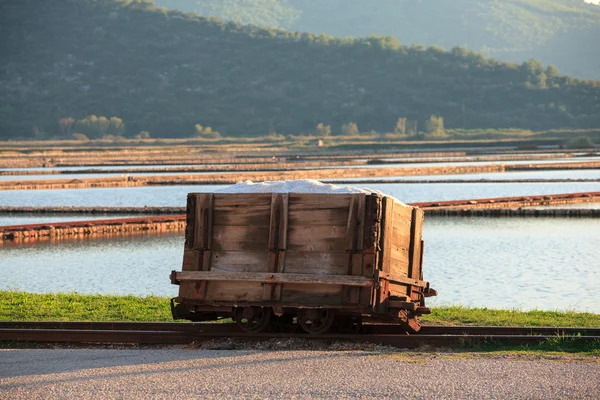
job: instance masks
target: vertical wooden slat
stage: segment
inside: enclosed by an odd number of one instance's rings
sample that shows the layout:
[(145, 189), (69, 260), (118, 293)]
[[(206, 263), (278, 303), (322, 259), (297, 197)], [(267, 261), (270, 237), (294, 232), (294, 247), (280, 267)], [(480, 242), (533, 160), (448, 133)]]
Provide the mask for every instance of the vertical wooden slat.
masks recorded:
[[(195, 221), (197, 194), (195, 193), (190, 193), (187, 197), (187, 211), (184, 256), (183, 255), (182, 271), (197, 271), (198, 269), (199, 252), (194, 246), (195, 241), (196, 219)], [(179, 296), (182, 298), (191, 298), (195, 297), (195, 282), (180, 282), (179, 289)]]
[[(363, 276), (369, 277), (373, 278), (379, 266), (379, 260), (381, 257), (381, 246), (380, 242), (381, 238), (381, 224), (383, 203), (383, 196), (373, 194), (367, 197), (366, 204), (366, 221), (364, 235), (364, 243), (366, 247), (365, 252), (367, 256), (363, 258)], [(361, 296), (360, 304), (372, 305), (374, 309), (377, 302), (377, 298), (379, 290), (375, 288), (361, 288)]]
[(185, 248), (193, 248), (195, 227), (195, 215), (196, 193), (189, 193), (187, 197), (186, 218), (185, 244)]
[[(279, 225), (279, 234), (277, 260), (277, 268), (275, 272), (279, 272), (281, 273), (285, 272), (285, 260), (287, 245), (289, 205), (289, 195), (286, 193), (281, 196), (281, 200), (279, 216), (280, 220)], [(281, 300), (282, 284), (275, 284), (273, 289), (272, 296), (273, 300)]]
[[(346, 230), (346, 251), (353, 251), (355, 248), (356, 239), (357, 231), (357, 214), (358, 200), (356, 194), (351, 197), (348, 213), (347, 223)], [(348, 274), (352, 273), (351, 272), (351, 265), (348, 269)]]
[(411, 233), (411, 238), (409, 252), (409, 265), (408, 276), (415, 279), (419, 279), (421, 275), (421, 267), (422, 229), (424, 217), (424, 211), (418, 208), (414, 208), (412, 216)]
[[(366, 194), (353, 194), (351, 200), (348, 213), (348, 218), (346, 236), (346, 249), (348, 253), (347, 264), (347, 274), (352, 275), (363, 275), (363, 266), (364, 256), (363, 252), (364, 238), (364, 233), (366, 198)], [(361, 288), (357, 287), (343, 287), (343, 299), (346, 304), (358, 304), (360, 301)]]
[[(353, 271), (353, 263), (355, 260), (354, 254), (355, 255), (358, 232), (357, 230), (358, 208), (359, 199), (357, 194), (353, 194), (351, 197), (348, 212), (345, 241), (346, 255), (346, 274), (352, 275)], [(352, 288), (348, 287), (342, 287), (342, 301), (347, 304), (352, 303), (353, 297)]]
[[(196, 199), (195, 216), (195, 225), (194, 229), (195, 233), (194, 244), (195, 248), (198, 252), (198, 266), (197, 270), (202, 271), (210, 271), (212, 235), (213, 209), (214, 196), (211, 192), (206, 194), (198, 194)], [(207, 281), (197, 281), (195, 284), (196, 298), (204, 298), (209, 284)]]
[(424, 246), (424, 242), (425, 241), (421, 240), (421, 244), (420, 261), (420, 275), (419, 280), (423, 280), (423, 269), (422, 271), (423, 263)]
[[(209, 271), (211, 267), (212, 247), (213, 216), (214, 202), (214, 197), (212, 193), (207, 196), (203, 213), (205, 227), (203, 231), (203, 250), (202, 271)], [(201, 298), (206, 297), (207, 286), (210, 284), (206, 281), (203, 281), (203, 286), (199, 292)]]
[[(279, 248), (279, 243), (281, 238), (281, 212), (283, 200), (283, 195), (281, 194), (273, 193), (271, 197), (271, 206), (269, 230), (268, 253), (268, 271), (274, 273), (278, 270)], [(270, 284), (263, 284), (263, 300), (272, 300), (274, 293), (274, 287)]]
[(367, 196), (363, 194), (358, 196), (357, 222), (356, 231), (357, 238), (356, 239), (356, 250), (364, 250), (364, 229), (366, 214), (366, 200)]
[[(380, 272), (387, 274), (390, 274), (390, 268), (393, 231), (393, 219), (394, 202), (392, 198), (386, 196), (383, 199), (383, 215), (381, 225), (381, 242), (382, 246), (379, 267)], [(389, 295), (389, 288), (388, 281), (384, 280), (380, 286), (376, 306), (377, 312), (384, 313), (387, 311), (387, 299)]]

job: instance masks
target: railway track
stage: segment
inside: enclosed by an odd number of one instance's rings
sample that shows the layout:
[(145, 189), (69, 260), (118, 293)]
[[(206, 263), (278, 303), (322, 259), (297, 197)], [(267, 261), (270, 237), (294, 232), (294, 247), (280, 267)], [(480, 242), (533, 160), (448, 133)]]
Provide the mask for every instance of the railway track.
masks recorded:
[(532, 328), (510, 327), (463, 326), (424, 326), (418, 335), (408, 335), (397, 325), (365, 324), (359, 333), (332, 333), (317, 335), (292, 332), (281, 332), (251, 333), (242, 331), (236, 324), (228, 323), (209, 324), (205, 323), (143, 323), (125, 322), (0, 322), (0, 341), (9, 342), (112, 344), (166, 345), (195, 343), (213, 339), (224, 339), (229, 338), (244, 341), (259, 341), (271, 339), (298, 339), (328, 341), (343, 341), (382, 344), (402, 348), (414, 348), (426, 345), (440, 347), (470, 343), (536, 344), (561, 337), (578, 343), (589, 342), (600, 342), (600, 329), (593, 328), (541, 327)]

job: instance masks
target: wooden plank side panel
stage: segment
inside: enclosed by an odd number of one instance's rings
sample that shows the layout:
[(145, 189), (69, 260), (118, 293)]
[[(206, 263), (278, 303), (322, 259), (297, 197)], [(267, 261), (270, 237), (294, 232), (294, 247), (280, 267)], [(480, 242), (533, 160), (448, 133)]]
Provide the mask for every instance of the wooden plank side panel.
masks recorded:
[(346, 252), (295, 252), (287, 250), (286, 254), (285, 267), (285, 273), (300, 273), (322, 275), (346, 275), (346, 269), (347, 257)]
[(207, 300), (224, 301), (246, 301), (259, 302), (262, 300), (263, 286), (260, 282), (225, 281), (224, 281), (212, 281), (207, 284), (205, 299)]
[(347, 219), (347, 209), (340, 208), (320, 209), (315, 210), (303, 209), (296, 207), (292, 207), (289, 212), (289, 222), (291, 226), (303, 225), (306, 226), (345, 226)]
[(258, 226), (269, 227), (271, 204), (271, 194), (258, 194), (214, 194), (214, 207), (213, 226)]
[(393, 276), (399, 275), (408, 276), (409, 272), (409, 254), (408, 249), (404, 249), (393, 245), (392, 250), (390, 256), (390, 269), (389, 273)]
[(269, 272), (268, 267), (268, 251), (213, 251), (211, 271), (234, 272)]
[(213, 233), (212, 250), (217, 251), (242, 251), (247, 250), (251, 251), (258, 250), (266, 251), (268, 248), (269, 228), (265, 226), (213, 226)]
[(326, 194), (305, 194), (289, 193), (290, 213), (303, 210), (305, 211), (320, 210), (341, 209), (347, 211), (351, 200), (351, 194), (334, 194), (330, 195)]
[(422, 230), (424, 218), (424, 211), (418, 208), (413, 209), (411, 244), (409, 251), (409, 276), (415, 279), (419, 279), (421, 275), (421, 257), (422, 235)]
[(410, 231), (413, 211), (414, 207), (408, 206), (400, 203), (394, 200), (394, 227), (403, 231)]
[(231, 209), (216, 207), (214, 211), (214, 226), (238, 226), (242, 227), (251, 226), (256, 226), (269, 227), (269, 207), (264, 206), (260, 206), (254, 206), (241, 209), (239, 208), (233, 208)]
[[(409, 289), (408, 285), (404, 285), (400, 284), (391, 283), (389, 284), (390, 296), (397, 297), (409, 297)], [(397, 299), (400, 300), (402, 299)]]
[(397, 227), (395, 224), (392, 230), (392, 243), (397, 247), (405, 249), (407, 252), (410, 247), (412, 231), (411, 230), (411, 225), (404, 227)]
[(325, 252), (346, 251), (346, 226), (313, 226), (307, 225), (291, 224), (288, 229), (287, 244), (287, 250), (291, 252)]
[(362, 276), (334, 275), (299, 274), (289, 273), (274, 273), (268, 272), (264, 273), (250, 272), (228, 272), (206, 271), (177, 272), (174, 278), (180, 281), (221, 281), (225, 282), (232, 281), (257, 282), (266, 283), (286, 283), (303, 284), (312, 287), (316, 285), (346, 285), (360, 287), (367, 287), (375, 285), (373, 280)]
[(281, 301), (285, 303), (297, 303), (311, 305), (309, 304), (324, 305), (322, 304), (338, 305), (342, 304), (342, 285), (306, 285), (291, 283), (286, 283), (282, 285), (281, 297)]

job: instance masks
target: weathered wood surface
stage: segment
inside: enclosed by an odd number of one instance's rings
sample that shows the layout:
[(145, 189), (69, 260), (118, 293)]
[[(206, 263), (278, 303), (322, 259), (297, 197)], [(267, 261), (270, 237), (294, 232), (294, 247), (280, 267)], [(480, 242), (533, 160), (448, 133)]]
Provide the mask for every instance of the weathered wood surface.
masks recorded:
[[(194, 300), (269, 303), (293, 304), (318, 303), (360, 307), (375, 307), (382, 312), (386, 309), (385, 303), (390, 296), (410, 296), (409, 286), (420, 281), (408, 278), (411, 238), (412, 226), (412, 207), (394, 203), (393, 199), (385, 196), (361, 194), (215, 194), (209, 196), (205, 194), (189, 194), (188, 206), (188, 226), (183, 268), (176, 278), (181, 281), (180, 297)], [(386, 275), (380, 288), (374, 282), (379, 276), (378, 269)]]
[(175, 279), (181, 281), (195, 281), (199, 280), (212, 281), (241, 281), (271, 283), (287, 283), (304, 284), (343, 285), (361, 287), (374, 286), (374, 280), (361, 276), (339, 275), (319, 275), (311, 274), (279, 273), (227, 272), (205, 271), (183, 271), (175, 273)]

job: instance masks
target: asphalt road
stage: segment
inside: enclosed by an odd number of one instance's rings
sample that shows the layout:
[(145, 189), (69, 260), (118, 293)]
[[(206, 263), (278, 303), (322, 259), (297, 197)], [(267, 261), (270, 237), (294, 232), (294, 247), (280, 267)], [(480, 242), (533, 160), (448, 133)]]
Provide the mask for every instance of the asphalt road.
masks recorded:
[(256, 398), (360, 398), (497, 399), (600, 399), (600, 357), (584, 357), (444, 354), (438, 353), (385, 353), (362, 351), (307, 351), (205, 350), (178, 348), (159, 349), (0, 349), (0, 399), (96, 399), (229, 398), (233, 399)]

